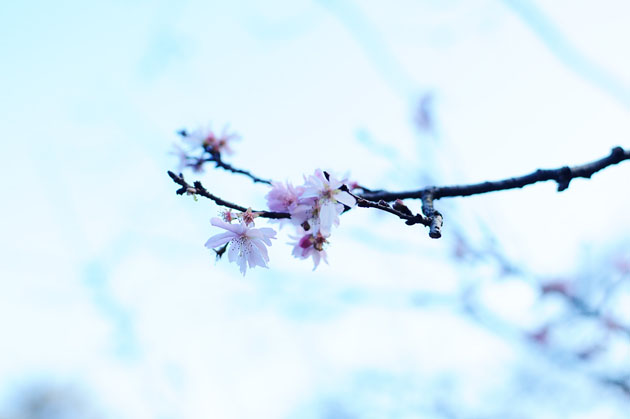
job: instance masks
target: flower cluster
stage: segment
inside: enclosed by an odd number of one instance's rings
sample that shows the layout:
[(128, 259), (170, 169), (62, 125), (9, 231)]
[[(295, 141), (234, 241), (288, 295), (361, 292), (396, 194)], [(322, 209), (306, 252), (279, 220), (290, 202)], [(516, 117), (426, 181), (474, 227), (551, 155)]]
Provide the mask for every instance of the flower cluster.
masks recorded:
[[(312, 175), (304, 176), (303, 185), (295, 186), (289, 182), (274, 182), (257, 177), (246, 171), (234, 168), (222, 160), (222, 153), (232, 153), (230, 142), (240, 137), (225, 130), (219, 135), (209, 128), (200, 128), (193, 131), (182, 130), (178, 132), (183, 141), (183, 145), (177, 145), (174, 153), (180, 158), (179, 170), (190, 167), (196, 172), (201, 172), (205, 163), (212, 162), (223, 169), (249, 176), (254, 182), (267, 183), (272, 187), (266, 196), (269, 211), (289, 217), (280, 219), (280, 222), (287, 221), (296, 228), (296, 235), (290, 237), (294, 238), (292, 255), (300, 259), (312, 259), (316, 268), (322, 260), (327, 262), (326, 250), (333, 227), (339, 225), (339, 215), (356, 204), (356, 200), (348, 191), (359, 186), (354, 182), (347, 182), (317, 168)], [(219, 258), (227, 251), (228, 260), (238, 264), (243, 275), (250, 269), (256, 266), (266, 267), (269, 260), (267, 246), (271, 246), (271, 239), (276, 239), (276, 231), (271, 227), (255, 228), (255, 219), (261, 215), (268, 216), (266, 212), (254, 212), (250, 209), (245, 210), (233, 205), (228, 205), (219, 216), (211, 219), (211, 224), (225, 231), (209, 238), (205, 244), (207, 248), (214, 250)], [(178, 183), (183, 187), (182, 191), (196, 198), (199, 192), (196, 188), (184, 182), (182, 176)], [(211, 198), (221, 205), (226, 205), (224, 201)], [(174, 180), (178, 177), (171, 173)]]
[(339, 215), (348, 207), (353, 207), (357, 201), (343, 188), (344, 182), (318, 169), (312, 175), (305, 177), (303, 185), (295, 187), (289, 182), (285, 184), (276, 182), (272, 183), (272, 189), (266, 196), (269, 208), (273, 211), (288, 212), (291, 216), (290, 220), (297, 228), (297, 240), (294, 244), (293, 255), (298, 258), (305, 259), (311, 257), (314, 263), (314, 270), (318, 266), (321, 260), (327, 261), (325, 247), (331, 234), (332, 227), (339, 224)]
[[(312, 258), (315, 270), (322, 260), (327, 262), (326, 247), (333, 226), (339, 225), (339, 215), (346, 209), (355, 205), (357, 200), (343, 187), (345, 182), (318, 169), (314, 174), (304, 178), (304, 185), (294, 186), (290, 183), (272, 182), (272, 188), (266, 196), (269, 210), (276, 212), (282, 212), (290, 214), (289, 222), (297, 228), (297, 234), (294, 238), (292, 255), (300, 259)], [(247, 267), (252, 268), (256, 266), (266, 267), (269, 260), (266, 246), (272, 245), (270, 239), (275, 238), (276, 232), (271, 228), (254, 228), (254, 219), (260, 215), (250, 209), (244, 212), (223, 211), (220, 218), (211, 219), (211, 224), (227, 231), (213, 236), (204, 245), (212, 250), (221, 246), (227, 246), (220, 252), (227, 251), (229, 261), (238, 263), (241, 273), (245, 274)]]

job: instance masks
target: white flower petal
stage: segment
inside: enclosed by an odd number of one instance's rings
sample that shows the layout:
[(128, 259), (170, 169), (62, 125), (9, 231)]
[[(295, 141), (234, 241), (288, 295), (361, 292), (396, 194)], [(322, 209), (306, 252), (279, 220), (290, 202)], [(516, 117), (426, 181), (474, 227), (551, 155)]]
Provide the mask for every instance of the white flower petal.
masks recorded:
[(217, 217), (213, 217), (211, 220), (211, 224), (214, 226), (219, 227), (232, 232), (238, 235), (243, 234), (246, 229), (246, 227), (243, 223), (239, 224), (234, 224), (228, 223), (224, 221)]
[(332, 190), (338, 189), (344, 184), (336, 178), (331, 175), (329, 178), (329, 185)]
[(313, 208), (312, 204), (306, 205), (308, 204), (300, 204), (291, 211), (291, 222), (297, 224), (301, 224), (312, 216), (312, 212)]
[(357, 204), (356, 203), (356, 199), (346, 192), (345, 191), (341, 191), (334, 195), (335, 200), (336, 200), (341, 203), (350, 207), (352, 207)]
[(247, 237), (252, 238), (261, 239), (271, 245), (269, 239), (274, 238), (275, 240), (276, 232), (273, 228), (264, 227), (262, 228), (251, 228), (247, 233)]
[(297, 258), (303, 259), (304, 258), (303, 254), (305, 249), (301, 248), (297, 243), (292, 250), (292, 255)]
[(249, 256), (250, 268), (251, 268), (257, 265), (266, 268), (267, 266), (263, 257), (258, 247), (256, 246), (252, 246), (251, 253), (250, 251)]
[(229, 262), (235, 262), (237, 259), (239, 254), (240, 246), (240, 242), (237, 240), (232, 240), (229, 245), (227, 253)]
[(327, 255), (326, 250), (325, 252), (324, 250), (320, 252), (321, 257), (323, 261), (327, 264), (329, 264), (327, 259)]
[(257, 248), (265, 261), (267, 262), (269, 261), (268, 252), (266, 247), (264, 243), (257, 239), (255, 239), (251, 241), (253, 245)]
[(257, 238), (261, 240), (269, 246), (273, 245), (270, 239), (275, 239), (276, 235), (276, 231), (274, 229), (270, 228), (258, 228), (260, 229), (256, 229), (258, 234)]
[(313, 271), (317, 268), (320, 262), (320, 252), (318, 251), (314, 251), (312, 254), (312, 256), (314, 264)]
[(245, 258), (243, 257), (242, 257), (238, 259), (238, 264), (240, 268), (240, 272), (241, 272), (243, 276), (245, 276), (247, 268), (247, 262)]
[(320, 224), (319, 229), (323, 236), (328, 236), (330, 233), (330, 231), (333, 224), (337, 220), (338, 214), (337, 215), (336, 205), (332, 203), (327, 203), (321, 206), (319, 214)]
[(272, 228), (254, 228), (243, 223), (238, 224), (229, 224), (217, 218), (211, 220), (213, 225), (230, 230), (212, 237), (206, 242), (207, 246), (213, 246), (223, 244), (229, 242), (227, 253), (228, 253), (228, 261), (238, 263), (241, 273), (245, 275), (248, 265), (251, 269), (256, 266), (266, 267), (269, 260), (268, 254), (266, 246), (272, 244), (270, 239), (275, 239), (276, 235), (276, 231)]
[(210, 237), (205, 244), (205, 247), (212, 249), (223, 245), (228, 242), (235, 237), (233, 232), (228, 231), (228, 232), (221, 233), (217, 235)]
[(301, 199), (312, 198), (318, 198), (321, 194), (322, 193), (321, 189), (313, 187), (307, 187), (304, 191), (300, 197)]

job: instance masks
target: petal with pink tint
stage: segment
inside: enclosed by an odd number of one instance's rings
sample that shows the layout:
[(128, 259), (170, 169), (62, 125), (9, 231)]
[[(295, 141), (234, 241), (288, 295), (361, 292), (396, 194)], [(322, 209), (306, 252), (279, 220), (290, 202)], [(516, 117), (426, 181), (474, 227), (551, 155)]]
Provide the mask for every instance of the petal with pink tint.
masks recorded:
[(350, 207), (353, 207), (356, 203), (356, 199), (346, 192), (342, 191), (340, 191), (334, 195), (335, 200), (336, 200), (341, 203)]
[(227, 232), (221, 233), (217, 235), (210, 237), (205, 244), (205, 248), (206, 247), (210, 249), (218, 247), (223, 245), (227, 243), (235, 237), (235, 234), (229, 231)]

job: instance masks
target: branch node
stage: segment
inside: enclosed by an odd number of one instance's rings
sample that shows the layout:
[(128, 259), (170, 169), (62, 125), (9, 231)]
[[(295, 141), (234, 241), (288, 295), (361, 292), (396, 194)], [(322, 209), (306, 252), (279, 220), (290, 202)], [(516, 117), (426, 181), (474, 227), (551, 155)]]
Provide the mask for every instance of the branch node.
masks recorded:
[(611, 151), (611, 158), (618, 162), (622, 161), (625, 157), (625, 153), (623, 148), (619, 146), (615, 146)]
[(413, 214), (409, 208), (404, 204), (402, 200), (398, 199), (394, 202), (393, 206), (393, 210), (394, 209), (404, 214), (411, 216), (413, 216)]
[(442, 234), (441, 231), (443, 224), (443, 217), (441, 213), (434, 208), (433, 203), (433, 196), (430, 194), (426, 194), (422, 196), (422, 211), (428, 219), (429, 235), (430, 237), (435, 239), (440, 238)]
[(558, 192), (561, 192), (565, 190), (569, 187), (570, 182), (573, 177), (572, 171), (570, 170), (572, 169), (567, 166), (563, 166), (565, 167), (560, 168), (558, 172), (558, 176), (557, 180), (558, 186)]
[(193, 186), (194, 184), (194, 190), (195, 188), (198, 192), (199, 193), (203, 193), (207, 192), (207, 191), (203, 185), (202, 185), (200, 181), (194, 181)]

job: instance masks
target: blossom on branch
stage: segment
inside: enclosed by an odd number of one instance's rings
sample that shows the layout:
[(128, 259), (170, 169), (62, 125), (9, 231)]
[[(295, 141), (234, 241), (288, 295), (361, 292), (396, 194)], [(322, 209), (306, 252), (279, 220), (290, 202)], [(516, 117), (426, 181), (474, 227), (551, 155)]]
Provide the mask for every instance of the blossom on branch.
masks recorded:
[(268, 206), (271, 211), (286, 212), (291, 212), (295, 210), (304, 191), (304, 187), (294, 187), (290, 182), (286, 182), (286, 184), (279, 182), (272, 182), (272, 190), (267, 193), (266, 198)]
[[(304, 177), (304, 185), (294, 186), (290, 183), (278, 183), (266, 178), (259, 177), (247, 170), (236, 167), (222, 159), (221, 152), (231, 153), (230, 141), (239, 137), (224, 130), (220, 137), (210, 129), (200, 129), (190, 132), (181, 129), (178, 133), (191, 149), (177, 147), (174, 153), (179, 159), (179, 169), (190, 168), (197, 172), (201, 172), (205, 163), (213, 162), (216, 168), (250, 178), (253, 182), (270, 185), (271, 189), (265, 197), (270, 211), (254, 211), (220, 198), (209, 191), (198, 181), (188, 184), (183, 175), (167, 171), (170, 178), (180, 187), (176, 191), (177, 195), (191, 194), (195, 199), (199, 196), (209, 199), (225, 209), (221, 215), (223, 219), (213, 218), (212, 224), (227, 231), (209, 238), (205, 246), (213, 249), (222, 245), (221, 250), (215, 250), (219, 256), (227, 250), (229, 260), (238, 263), (244, 275), (248, 266), (265, 266), (268, 261), (267, 248), (276, 234), (272, 228), (254, 228), (254, 219), (258, 217), (281, 222), (288, 220), (299, 229), (292, 255), (302, 259), (312, 257), (316, 268), (322, 259), (327, 260), (324, 246), (328, 241), (333, 225), (339, 225), (339, 215), (355, 206), (380, 210), (394, 215), (410, 226), (419, 224), (429, 228), (429, 237), (438, 239), (442, 234), (443, 216), (434, 206), (434, 201), (447, 198), (463, 197), (519, 188), (540, 182), (555, 181), (558, 185), (558, 192), (567, 189), (571, 180), (577, 178), (590, 178), (594, 174), (608, 167), (630, 159), (630, 151), (615, 146), (609, 154), (600, 159), (576, 166), (565, 166), (554, 169), (538, 169), (526, 175), (465, 185), (432, 186), (410, 191), (396, 192), (378, 189), (373, 190), (345, 177), (340, 179), (318, 168), (313, 175)], [(541, 285), (541, 294), (555, 293), (563, 296), (571, 301), (575, 298), (569, 285), (561, 282)], [(413, 213), (403, 201), (409, 199), (421, 200), (423, 213)], [(630, 262), (624, 259), (617, 266), (618, 272), (625, 277), (630, 271)], [(348, 193), (356, 189), (362, 190), (358, 194)], [(610, 329), (619, 328), (609, 323)]]
[(222, 220), (228, 223), (230, 223), (236, 219), (238, 218), (238, 214), (235, 214), (231, 209), (227, 209), (220, 212), (220, 213)]
[[(320, 221), (319, 223), (320, 202), (315, 198), (301, 198), (298, 204), (290, 213), (292, 223), (303, 228), (304, 230), (314, 232), (320, 231), (319, 230)], [(338, 218), (336, 221), (336, 225), (338, 225)]]
[(254, 219), (260, 215), (260, 213), (258, 212), (253, 212), (251, 208), (251, 207), (244, 212), (240, 213), (239, 217), (243, 223), (244, 222), (247, 225), (254, 225)]
[(199, 128), (191, 132), (186, 132), (183, 136), (184, 140), (194, 149), (201, 147), (205, 150), (211, 153), (223, 153), (232, 154), (233, 152), (230, 146), (230, 142), (239, 138), (238, 134), (232, 133), (228, 133), (227, 126), (219, 136), (209, 127), (207, 128)]
[(271, 239), (275, 239), (276, 233), (272, 228), (254, 228), (252, 223), (247, 223), (243, 221), (238, 224), (234, 224), (226, 222), (217, 217), (211, 218), (211, 224), (227, 231), (208, 238), (205, 247), (212, 249), (228, 244), (227, 252), (229, 261), (237, 263), (240, 268), (240, 272), (245, 275), (248, 265), (251, 269), (256, 266), (266, 267), (269, 260), (268, 254), (266, 246), (271, 246)]
[(316, 199), (313, 208), (317, 209), (315, 216), (319, 222), (319, 230), (324, 236), (328, 236), (333, 224), (337, 225), (339, 221), (338, 217), (344, 210), (345, 206), (352, 207), (356, 204), (356, 200), (349, 194), (341, 189), (343, 182), (328, 174), (321, 171), (321, 169), (317, 169), (314, 174), (309, 176), (306, 180), (304, 192), (302, 195), (302, 200)]
[(328, 264), (326, 251), (324, 249), (324, 244), (328, 243), (327, 239), (320, 233), (315, 234), (315, 235), (306, 233), (302, 230), (302, 236), (296, 243), (295, 241), (292, 255), (301, 259), (305, 259), (312, 257), (314, 264), (313, 271), (317, 268), (321, 260), (322, 260)]

